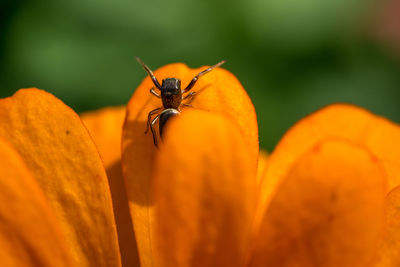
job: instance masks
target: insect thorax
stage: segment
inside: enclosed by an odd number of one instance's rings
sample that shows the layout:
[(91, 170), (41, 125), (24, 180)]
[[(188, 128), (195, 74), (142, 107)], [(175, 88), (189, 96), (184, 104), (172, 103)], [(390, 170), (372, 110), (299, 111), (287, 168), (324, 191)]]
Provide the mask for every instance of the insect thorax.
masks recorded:
[(162, 81), (161, 92), (161, 96), (164, 108), (172, 108), (177, 109), (179, 106), (182, 100), (181, 89), (181, 83), (179, 79), (173, 78), (167, 78)]

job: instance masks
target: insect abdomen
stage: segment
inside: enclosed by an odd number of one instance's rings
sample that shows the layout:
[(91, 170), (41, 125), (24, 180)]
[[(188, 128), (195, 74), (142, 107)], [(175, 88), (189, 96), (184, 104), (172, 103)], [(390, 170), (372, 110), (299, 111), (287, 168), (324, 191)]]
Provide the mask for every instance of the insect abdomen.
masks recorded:
[(166, 125), (170, 118), (174, 117), (175, 116), (180, 114), (178, 110), (170, 108), (171, 109), (165, 109), (160, 115), (159, 126), (159, 130), (161, 138), (163, 138), (163, 133), (165, 125)]

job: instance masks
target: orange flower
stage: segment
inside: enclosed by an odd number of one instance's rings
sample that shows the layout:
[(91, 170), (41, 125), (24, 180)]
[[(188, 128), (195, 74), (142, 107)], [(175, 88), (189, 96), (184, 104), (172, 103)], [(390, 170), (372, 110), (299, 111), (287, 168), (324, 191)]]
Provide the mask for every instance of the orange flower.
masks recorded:
[[(288, 132), (270, 155), (261, 153), (259, 159), (257, 123), (253, 105), (237, 79), (224, 69), (219, 68), (201, 78), (194, 89), (200, 92), (193, 102), (194, 109), (187, 109), (169, 123), (159, 150), (155, 149), (150, 134), (145, 135), (147, 113), (160, 105), (160, 100), (147, 92), (152, 86), (148, 76), (136, 90), (127, 107), (108, 108), (78, 116), (54, 96), (36, 89), (21, 90), (12, 97), (0, 100), (0, 204), (0, 262), (6, 266), (127, 266), (398, 266), (400, 262), (400, 214), (397, 209), (400, 204), (400, 127), (357, 107), (346, 105), (332, 105), (304, 118)], [(192, 70), (181, 64), (172, 64), (155, 71), (157, 78), (178, 77), (186, 85), (199, 69)]]
[[(0, 194), (3, 201), (1, 205), (1, 220), (1, 261), (7, 266), (118, 266), (120, 262), (117, 237), (109, 188), (102, 161), (93, 142), (78, 115), (52, 95), (36, 89), (19, 90), (14, 96), (0, 100), (0, 138), (8, 142), (15, 151), (10, 148), (3, 154), (1, 163), (2, 169)], [(10, 157), (14, 157), (12, 165), (8, 162)]]

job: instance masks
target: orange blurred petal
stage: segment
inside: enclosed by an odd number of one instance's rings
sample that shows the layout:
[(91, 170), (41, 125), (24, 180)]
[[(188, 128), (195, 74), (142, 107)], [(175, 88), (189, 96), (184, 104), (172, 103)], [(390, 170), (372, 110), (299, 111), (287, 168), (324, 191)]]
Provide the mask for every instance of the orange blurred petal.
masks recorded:
[(128, 200), (126, 193), (125, 185), (122, 174), (121, 157), (121, 144), (122, 128), (125, 117), (125, 107), (110, 107), (99, 110), (88, 112), (81, 114), (81, 118), (97, 146), (105, 166), (107, 174), (111, 192), (120, 248), (122, 265), (125, 266), (139, 266), (139, 261), (133, 227), (129, 211)]
[(0, 100), (0, 136), (9, 141), (24, 159), (29, 168), (47, 197), (55, 213), (72, 254), (78, 266), (120, 266), (120, 256), (109, 188), (103, 165), (96, 148), (88, 133), (77, 114), (52, 95), (37, 89), (20, 90), (12, 97)]
[[(148, 113), (152, 110), (161, 106), (161, 100), (150, 94), (148, 90), (154, 86), (148, 76), (136, 90), (127, 107), (127, 115), (124, 127), (122, 145), (123, 153), (122, 157), (123, 171), (127, 184), (130, 205), (142, 267), (151, 266), (152, 253), (151, 238), (151, 223), (153, 215), (152, 201), (149, 195), (151, 181), (150, 177), (153, 169), (153, 157), (156, 150), (153, 144), (151, 133), (144, 134), (146, 127)], [(229, 71), (218, 68), (201, 77), (198, 82), (192, 90), (199, 92), (192, 104), (197, 109), (203, 109), (223, 114), (237, 123), (239, 127), (239, 131), (245, 139), (249, 152), (249, 156), (254, 165), (255, 171), (258, 154), (258, 129), (254, 107), (239, 81)], [(182, 88), (186, 86), (195, 75), (206, 68), (191, 69), (183, 64), (172, 64), (163, 67), (154, 72), (159, 81), (167, 77), (174, 77), (182, 80)], [(184, 131), (178, 135), (185, 135)]]
[(121, 145), (122, 127), (124, 122), (126, 109), (123, 105), (118, 107), (109, 107), (98, 110), (82, 113), (80, 116), (85, 125), (88, 129), (98, 148), (103, 161), (106, 168), (112, 166), (121, 159), (121, 151), (120, 147)]
[(382, 164), (388, 176), (388, 191), (400, 184), (400, 127), (384, 118), (375, 115), (361, 108), (355, 106), (343, 104), (335, 104), (326, 107), (306, 117), (300, 121), (286, 133), (269, 158), (267, 169), (263, 179), (261, 188), (262, 192), (258, 214), (262, 214), (264, 210), (268, 207), (269, 202), (294, 162), (303, 154), (310, 150), (316, 144), (324, 140), (333, 138), (348, 141), (361, 146), (365, 146)]
[(287, 175), (270, 204), (264, 216), (260, 230), (256, 235), (255, 250), (250, 266), (346, 266), (350, 267), (359, 266), (366, 266), (374, 252), (381, 237), (384, 223), (384, 200), (386, 175), (381, 164), (370, 152), (367, 148), (340, 140), (327, 140), (315, 146), (303, 155), (299, 156), (287, 171)]
[(66, 247), (55, 217), (42, 192), (34, 179), (17, 153), (7, 144), (0, 140), (0, 240), (0, 252), (1, 266), (72, 266), (72, 259), (70, 254)]
[(269, 157), (268, 153), (265, 151), (260, 149), (258, 161), (257, 176), (257, 183), (260, 184), (264, 176), (267, 169), (267, 164)]
[(154, 179), (154, 199), (157, 204), (156, 210), (154, 238), (156, 242), (158, 250), (156, 266), (243, 266), (245, 256), (247, 252), (250, 233), (254, 215), (257, 186), (253, 174), (254, 163), (249, 156), (249, 152), (245, 142), (236, 125), (223, 117), (205, 111), (191, 110), (172, 121), (166, 132), (165, 141), (156, 157)]
[(386, 200), (386, 229), (382, 245), (378, 251), (377, 256), (377, 260), (373, 266), (386, 267), (391, 267), (400, 266), (400, 187), (396, 187), (387, 195)]

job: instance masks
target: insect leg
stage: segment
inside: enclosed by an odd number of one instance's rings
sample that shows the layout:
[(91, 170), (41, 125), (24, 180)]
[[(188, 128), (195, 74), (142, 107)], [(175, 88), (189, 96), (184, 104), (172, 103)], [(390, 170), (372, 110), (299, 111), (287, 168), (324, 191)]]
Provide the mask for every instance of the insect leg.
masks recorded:
[(136, 59), (138, 62), (144, 69), (149, 75), (151, 78), (154, 84), (157, 88), (161, 90), (161, 87), (158, 81), (154, 75), (151, 69), (138, 57), (136, 57)]
[(147, 125), (145, 133), (146, 135), (149, 129), (151, 120), (151, 116), (157, 113), (161, 110), (161, 106), (160, 108), (155, 109), (149, 112), (148, 116)]
[(161, 97), (154, 89), (154, 88), (153, 86), (150, 90), (150, 93), (154, 95), (159, 98), (161, 98)]
[(190, 101), (193, 100), (193, 99), (197, 92), (190, 92), (190, 93), (183, 97), (182, 100), (184, 100), (188, 98), (190, 98), (189, 102)]
[(153, 141), (155, 146), (158, 147), (157, 144), (157, 139), (156, 134), (154, 128), (155, 123), (156, 123), (160, 116), (161, 115), (157, 115), (151, 122), (151, 125), (150, 126), (153, 137)]
[(197, 93), (198, 92), (190, 92), (189, 94), (184, 97), (183, 96), (183, 100), (187, 100), (187, 102), (186, 103), (182, 103), (182, 105), (188, 107), (188, 106), (193, 107), (189, 104), (191, 104), (195, 97)]
[(195, 84), (199, 78), (200, 77), (205, 74), (218, 67), (225, 63), (224, 59), (223, 61), (220, 62), (206, 69), (207, 70), (202, 71), (195, 76), (191, 81), (187, 87), (183, 90), (182, 89), (182, 94), (186, 93), (187, 92), (192, 89)]

